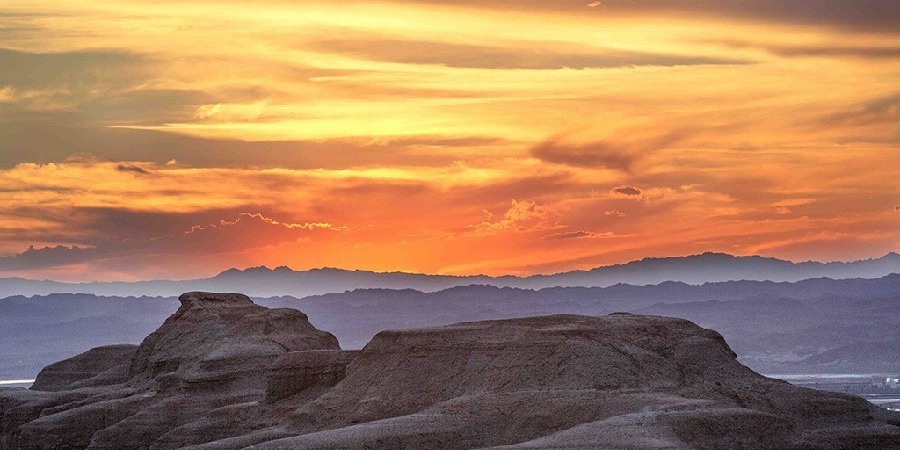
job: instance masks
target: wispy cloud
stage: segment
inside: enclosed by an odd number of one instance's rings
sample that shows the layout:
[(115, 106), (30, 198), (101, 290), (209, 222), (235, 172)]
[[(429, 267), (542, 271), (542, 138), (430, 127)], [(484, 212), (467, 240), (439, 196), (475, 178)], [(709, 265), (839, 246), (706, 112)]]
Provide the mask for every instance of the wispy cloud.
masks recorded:
[(10, 256), (0, 257), (0, 272), (39, 269), (142, 255), (157, 255), (162, 254), (174, 256), (196, 255), (201, 256), (223, 253), (230, 253), (280, 244), (310, 237), (315, 230), (343, 231), (345, 228), (322, 222), (298, 223), (283, 223), (258, 213), (240, 213), (234, 220), (221, 220), (217, 223), (193, 226), (181, 233), (140, 239), (103, 240), (91, 247), (67, 246), (60, 245), (37, 248), (31, 246), (23, 252)]
[(116, 170), (122, 172), (129, 172), (133, 173), (137, 175), (151, 175), (151, 172), (136, 165), (132, 164), (119, 164), (116, 166)]
[(619, 186), (612, 189), (611, 190), (612, 193), (626, 196), (630, 197), (633, 196), (639, 196), (643, 192), (639, 188), (632, 186), (622, 185), (624, 186)]

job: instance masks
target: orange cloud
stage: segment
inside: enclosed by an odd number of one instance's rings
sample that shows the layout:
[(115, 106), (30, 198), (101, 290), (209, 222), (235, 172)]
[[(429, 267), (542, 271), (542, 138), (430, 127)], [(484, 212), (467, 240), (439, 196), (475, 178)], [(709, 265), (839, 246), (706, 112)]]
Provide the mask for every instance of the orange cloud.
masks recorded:
[(611, 189), (611, 193), (614, 194), (623, 196), (628, 197), (640, 196), (642, 193), (641, 189), (631, 186), (624, 185), (620, 186)]
[(552, 223), (552, 216), (558, 212), (548, 205), (540, 205), (533, 201), (517, 201), (513, 199), (509, 208), (501, 218), (494, 220), (491, 212), (485, 211), (486, 218), (479, 224), (469, 227), (474, 229), (478, 236), (493, 235), (508, 230), (518, 232), (526, 232), (553, 229), (560, 226)]

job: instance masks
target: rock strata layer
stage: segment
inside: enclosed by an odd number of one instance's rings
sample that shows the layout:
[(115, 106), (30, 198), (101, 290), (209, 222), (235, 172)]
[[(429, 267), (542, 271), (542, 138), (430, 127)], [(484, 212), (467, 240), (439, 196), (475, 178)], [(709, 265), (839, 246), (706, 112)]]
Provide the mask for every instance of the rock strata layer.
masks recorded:
[(50, 365), (41, 370), (31, 388), (40, 391), (57, 391), (68, 390), (80, 387), (117, 384), (127, 381), (129, 377), (129, 366), (137, 347), (137, 345), (122, 344), (98, 347), (76, 356)]
[(383, 449), (406, 448), (451, 449), (485, 448), (530, 449), (883, 449), (900, 448), (900, 416), (852, 396), (808, 390), (764, 377), (739, 364), (721, 335), (681, 319), (623, 314), (595, 317), (565, 315), (457, 324), (435, 328), (380, 332), (361, 352), (341, 351), (333, 335), (314, 328), (299, 310), (261, 308), (241, 294), (188, 293), (181, 296), (181, 308), (138, 347), (103, 347), (47, 367), (33, 390), (0, 392), (0, 449), (139, 449), (149, 448), (240, 449)]
[(357, 352), (336, 350), (311, 350), (286, 353), (273, 363), (266, 378), (266, 402), (276, 402), (317, 386), (330, 387), (334, 386), (346, 376), (347, 367)]

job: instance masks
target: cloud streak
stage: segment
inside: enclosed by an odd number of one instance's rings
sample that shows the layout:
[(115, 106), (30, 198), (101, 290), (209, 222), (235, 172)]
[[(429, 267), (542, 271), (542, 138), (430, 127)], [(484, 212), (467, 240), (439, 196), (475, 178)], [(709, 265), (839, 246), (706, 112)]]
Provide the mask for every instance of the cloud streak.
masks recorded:
[(141, 239), (127, 239), (102, 241), (91, 247), (67, 246), (60, 245), (37, 248), (31, 246), (23, 252), (10, 256), (0, 257), (0, 271), (20, 271), (70, 265), (142, 255), (207, 255), (243, 251), (308, 238), (318, 230), (341, 231), (345, 229), (321, 222), (301, 223), (283, 223), (258, 213), (241, 213), (233, 220), (221, 220), (216, 224), (196, 225), (180, 233)]
[(128, 172), (132, 173), (136, 175), (152, 175), (151, 172), (136, 165), (132, 164), (119, 164), (116, 166), (116, 170), (122, 172)]
[(556, 139), (551, 139), (534, 146), (531, 150), (531, 154), (535, 157), (548, 162), (584, 167), (600, 167), (628, 172), (640, 156), (629, 149), (618, 147), (602, 141), (583, 144), (568, 144)]
[[(605, 0), (593, 10), (606, 16), (621, 17), (654, 17), (683, 18), (688, 17), (724, 20), (734, 22), (747, 21), (802, 26), (829, 27), (860, 32), (873, 30), (880, 31), (897, 31), (895, 26), (900, 16), (900, 6), (889, 0), (827, 0), (787, 2), (776, 0), (708, 0), (701, 2), (690, 0)], [(460, 2), (445, 0), (409, 0), (410, 3), (434, 4), (462, 4), (495, 9), (515, 9), (539, 11), (576, 12), (586, 10), (584, 1), (566, 0), (551, 2), (536, 0), (464, 0)]]
[(617, 194), (626, 196), (630, 197), (631, 196), (640, 196), (642, 192), (640, 189), (632, 186), (619, 186), (612, 189), (611, 191), (613, 194)]
[(656, 53), (597, 48), (583, 48), (579, 53), (568, 50), (561, 51), (551, 42), (546, 43), (530, 42), (528, 47), (490, 47), (431, 41), (392, 40), (374, 37), (363, 40), (330, 40), (313, 42), (308, 46), (315, 50), (351, 55), (355, 57), (406, 64), (430, 64), (461, 68), (554, 70), (559, 69), (616, 68), (642, 66), (661, 66), (722, 65), (745, 64), (750, 62), (731, 58)]

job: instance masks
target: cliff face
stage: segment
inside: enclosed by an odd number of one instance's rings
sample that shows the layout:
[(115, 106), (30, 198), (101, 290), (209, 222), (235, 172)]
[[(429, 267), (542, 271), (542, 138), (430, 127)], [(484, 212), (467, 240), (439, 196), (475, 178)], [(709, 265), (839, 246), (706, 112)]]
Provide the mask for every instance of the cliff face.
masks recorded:
[(261, 308), (240, 294), (189, 293), (182, 296), (180, 309), (135, 349), (95, 350), (49, 367), (35, 386), (55, 392), (33, 390), (0, 393), (2, 448), (177, 448), (232, 449), (249, 447), (266, 449), (477, 448), (620, 448), (711, 449), (900, 448), (900, 416), (850, 396), (808, 390), (760, 376), (737, 362), (734, 354), (719, 334), (679, 319), (618, 314), (601, 317), (553, 316), (459, 324), (435, 328), (380, 332), (361, 352), (341, 352), (333, 335), (315, 329), (301, 312)]

